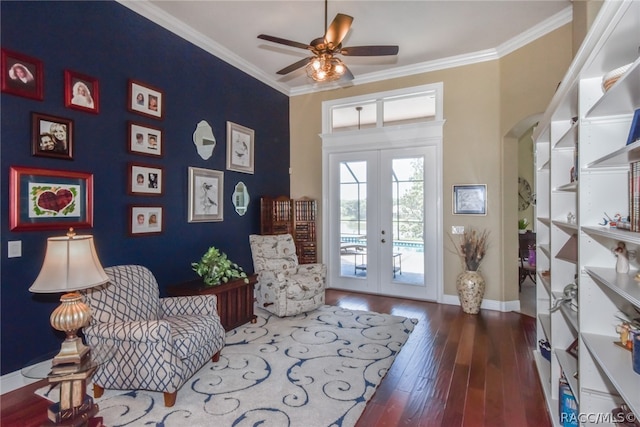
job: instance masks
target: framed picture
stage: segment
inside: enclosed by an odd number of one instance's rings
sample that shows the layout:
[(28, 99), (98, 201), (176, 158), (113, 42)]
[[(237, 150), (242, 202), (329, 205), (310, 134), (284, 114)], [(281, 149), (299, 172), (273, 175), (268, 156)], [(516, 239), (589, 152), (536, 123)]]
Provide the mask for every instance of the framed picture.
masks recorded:
[(164, 119), (164, 94), (158, 89), (140, 82), (133, 80), (129, 80), (128, 85), (128, 110), (145, 116), (160, 119)]
[(10, 209), (10, 231), (66, 229), (70, 227), (79, 228), (93, 227), (93, 175), (85, 172), (55, 170), (21, 167), (10, 167), (10, 195), (9, 199)]
[(43, 66), (40, 60), (12, 51), (0, 49), (0, 61), (2, 72), (0, 83), (2, 91), (7, 93), (43, 101)]
[(627, 142), (627, 145), (631, 144), (640, 140), (640, 109), (636, 109), (634, 113)]
[(161, 206), (147, 205), (130, 205), (128, 219), (129, 228), (128, 232), (130, 236), (140, 236), (157, 235), (162, 233), (164, 229), (164, 222), (163, 209)]
[(96, 114), (99, 112), (99, 86), (98, 82), (95, 78), (68, 70), (65, 70), (64, 75), (65, 107)]
[(47, 115), (39, 113), (32, 113), (32, 155), (36, 156), (51, 157), (69, 160), (73, 160), (73, 121), (69, 119)]
[(127, 145), (129, 153), (158, 157), (163, 157), (163, 133), (161, 129), (147, 125), (128, 121), (128, 140)]
[(141, 164), (129, 163), (128, 168), (128, 194), (133, 195), (148, 195), (157, 196), (162, 195), (164, 190), (163, 185), (163, 168), (158, 166)]
[(191, 167), (188, 168), (188, 180), (189, 184), (188, 193), (188, 222), (208, 222), (223, 221), (223, 201), (224, 179), (224, 173), (220, 171)]
[(453, 185), (453, 214), (486, 215), (486, 203), (487, 201), (486, 184), (480, 184), (478, 185)]
[(227, 169), (229, 170), (251, 174), (254, 174), (254, 131), (249, 128), (227, 121)]

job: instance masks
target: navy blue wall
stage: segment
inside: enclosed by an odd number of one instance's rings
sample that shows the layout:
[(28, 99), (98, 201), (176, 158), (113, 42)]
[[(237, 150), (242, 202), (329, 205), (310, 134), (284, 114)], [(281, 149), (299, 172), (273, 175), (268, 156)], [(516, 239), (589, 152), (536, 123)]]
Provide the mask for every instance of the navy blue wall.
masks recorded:
[[(218, 246), (248, 271), (253, 271), (247, 235), (259, 232), (259, 196), (289, 194), (289, 101), (287, 96), (245, 74), (115, 2), (3, 2), (1, 6), (1, 40), (3, 48), (37, 58), (44, 63), (44, 102), (3, 93), (1, 97), (1, 231), (1, 369), (3, 374), (17, 370), (33, 359), (59, 348), (63, 336), (50, 328), (49, 317), (60, 296), (33, 295), (27, 290), (38, 274), (44, 255), (47, 237), (63, 235), (65, 230), (16, 232), (8, 231), (9, 167), (14, 165), (91, 172), (94, 176), (94, 228), (78, 230), (78, 234), (95, 235), (98, 254), (104, 266), (132, 263), (148, 266), (157, 277), (162, 295), (168, 285), (197, 277), (190, 267), (210, 245)], [(187, 223), (188, 166), (224, 171), (224, 221), (213, 223)], [(72, 119), (75, 125), (73, 161), (31, 156), (31, 111)], [(226, 171), (226, 121), (231, 121), (255, 130), (255, 175)], [(101, 112), (97, 115), (64, 108), (63, 73), (66, 68), (99, 79)], [(127, 81), (131, 78), (161, 89), (165, 97), (165, 117), (163, 122), (127, 112)], [(127, 196), (127, 162), (155, 163), (165, 168), (165, 193), (160, 197)], [(164, 129), (164, 157), (159, 159), (128, 154), (127, 147), (127, 120), (150, 124)], [(127, 237), (127, 205), (157, 203), (165, 207), (165, 232), (160, 236)], [(217, 143), (212, 157), (205, 161), (199, 157), (192, 142), (192, 134), (200, 119), (211, 123)], [(230, 200), (234, 185), (241, 180), (247, 184), (251, 199), (247, 214), (241, 218), (234, 211)], [(23, 257), (7, 258), (7, 241), (22, 240)]]

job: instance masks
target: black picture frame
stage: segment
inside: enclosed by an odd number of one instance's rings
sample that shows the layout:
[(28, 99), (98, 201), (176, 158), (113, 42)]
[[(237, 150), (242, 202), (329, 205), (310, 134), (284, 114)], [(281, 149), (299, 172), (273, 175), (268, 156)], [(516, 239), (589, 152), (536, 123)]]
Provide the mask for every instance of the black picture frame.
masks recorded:
[(74, 131), (73, 120), (65, 118), (34, 112), (32, 114), (32, 135), (31, 150), (33, 156), (48, 157), (69, 160), (73, 160), (74, 142)]

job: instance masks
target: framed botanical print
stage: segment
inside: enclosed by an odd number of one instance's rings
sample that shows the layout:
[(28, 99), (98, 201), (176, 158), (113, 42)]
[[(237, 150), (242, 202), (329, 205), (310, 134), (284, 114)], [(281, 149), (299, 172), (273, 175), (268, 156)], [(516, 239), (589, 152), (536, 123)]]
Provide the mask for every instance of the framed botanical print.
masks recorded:
[(246, 127), (227, 121), (227, 169), (229, 170), (251, 174), (254, 174), (254, 131)]
[(224, 173), (220, 171), (199, 168), (193, 167), (189, 167), (188, 172), (189, 173), (188, 180), (189, 184), (188, 193), (188, 222), (208, 222), (223, 221), (223, 201), (224, 179)]
[(9, 226), (11, 231), (66, 229), (70, 227), (79, 228), (93, 227), (93, 174), (83, 172), (55, 170), (14, 166), (10, 168), (10, 194), (9, 198), (10, 210)]
[(453, 185), (453, 214), (484, 215), (487, 213), (487, 203), (486, 184), (480, 184), (478, 185)]
[(165, 105), (163, 92), (159, 89), (135, 80), (129, 80), (128, 85), (128, 107), (129, 111), (140, 114), (145, 116), (162, 120), (164, 117), (164, 113)]
[(32, 156), (49, 157), (72, 160), (74, 143), (73, 134), (73, 121), (69, 119), (47, 115), (39, 113), (32, 113)]
[(4, 92), (41, 101), (43, 100), (43, 66), (41, 61), (20, 53), (11, 51), (4, 49), (0, 49), (0, 59), (1, 77), (0, 81), (1, 89)]

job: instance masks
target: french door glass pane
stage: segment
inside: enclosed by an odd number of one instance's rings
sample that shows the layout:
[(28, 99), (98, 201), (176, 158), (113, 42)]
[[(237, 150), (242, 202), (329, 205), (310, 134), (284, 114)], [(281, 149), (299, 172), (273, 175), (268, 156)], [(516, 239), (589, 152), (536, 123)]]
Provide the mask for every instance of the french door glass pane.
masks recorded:
[(340, 220), (341, 242), (341, 276), (366, 277), (367, 253), (366, 248), (367, 182), (367, 161), (362, 161), (340, 162)]
[(424, 283), (424, 221), (424, 157), (418, 157), (392, 159), (392, 209), (393, 241), (392, 260), (394, 281), (403, 283), (420, 285)]

